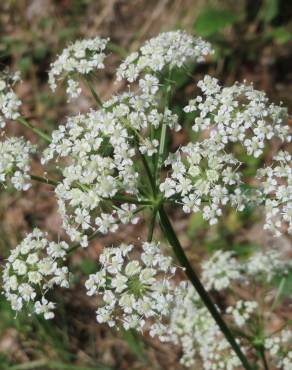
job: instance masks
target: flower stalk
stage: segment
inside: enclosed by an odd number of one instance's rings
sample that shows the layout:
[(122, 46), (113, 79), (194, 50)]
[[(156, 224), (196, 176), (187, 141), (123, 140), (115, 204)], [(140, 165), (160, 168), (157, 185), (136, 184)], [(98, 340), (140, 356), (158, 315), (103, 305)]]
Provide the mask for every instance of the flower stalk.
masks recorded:
[(159, 210), (159, 214), (160, 224), (163, 231), (168, 241), (173, 248), (175, 254), (181, 265), (185, 268), (185, 272), (188, 277), (195, 288), (197, 292), (212, 316), (221, 330), (240, 360), (245, 370), (252, 370), (252, 368), (248, 361), (227, 325), (223, 319), (221, 315), (212, 301), (209, 295), (202, 284), (195, 271), (192, 267), (177, 237), (175, 232), (163, 207), (161, 206)]
[(30, 178), (35, 181), (46, 184), (54, 186), (57, 186), (58, 184), (58, 182), (54, 180), (49, 179), (39, 176), (31, 174), (30, 173)]
[(147, 241), (150, 242), (152, 241), (155, 227), (157, 215), (157, 209), (155, 208), (152, 213), (152, 217), (150, 222), (148, 230)]
[(89, 89), (96, 103), (99, 108), (102, 108), (103, 104), (101, 99), (99, 97), (94, 88), (92, 84), (89, 76), (87, 75), (84, 76), (84, 81), (87, 86)]
[(18, 117), (17, 121), (34, 132), (37, 135), (45, 141), (45, 142), (50, 143), (51, 143), (51, 140), (49, 136), (41, 130), (35, 127), (29, 122), (24, 118), (22, 117)]

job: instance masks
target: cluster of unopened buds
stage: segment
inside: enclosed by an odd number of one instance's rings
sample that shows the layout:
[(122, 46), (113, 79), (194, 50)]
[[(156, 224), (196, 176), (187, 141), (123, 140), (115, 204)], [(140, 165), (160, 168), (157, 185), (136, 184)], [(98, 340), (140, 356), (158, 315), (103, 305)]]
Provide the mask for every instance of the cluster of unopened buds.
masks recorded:
[[(54, 92), (59, 81), (67, 81), (66, 92), (71, 100), (81, 94), (83, 85), (89, 87), (98, 108), (70, 117), (49, 135), (32, 125), (20, 113), (21, 103), (12, 88), (19, 75), (0, 75), (0, 125), (3, 129), (8, 120), (15, 120), (29, 128), (49, 144), (40, 156), (42, 165), (50, 168), (54, 165), (60, 175), (58, 180), (32, 175), (30, 161), (36, 148), (21, 138), (11, 137), (0, 142), (0, 182), (5, 183), (9, 178), (16, 190), (28, 190), (31, 180), (37, 180), (53, 186), (64, 229), (73, 244), (49, 241), (46, 234), (37, 229), (30, 234), (11, 252), (4, 269), (4, 293), (15, 312), (25, 308), (48, 319), (54, 318), (55, 304), (47, 299), (47, 292), (57, 286), (65, 288), (69, 286), (67, 261), (68, 255), (79, 247), (87, 247), (90, 240), (98, 234), (116, 232), (120, 224), (137, 224), (143, 211), (150, 211), (151, 215), (147, 240), (139, 247), (124, 244), (105, 248), (99, 256), (96, 273), (90, 275), (85, 284), (88, 296), (102, 296), (102, 304), (97, 307), (96, 316), (98, 322), (126, 329), (135, 329), (181, 345), (183, 350), (182, 363), (191, 367), (198, 358), (205, 370), (250, 368), (247, 358), (262, 358), (264, 351), (278, 369), (291, 370), (291, 349), (288, 344), (291, 332), (284, 330), (276, 337), (261, 326), (260, 333), (253, 333), (251, 322), (262, 314), (262, 322), (268, 321), (254, 297), (241, 297), (239, 287), (270, 286), (276, 277), (287, 274), (291, 267), (276, 251), (260, 252), (243, 261), (230, 251), (218, 251), (202, 264), (202, 284), (187, 259), (164, 209), (166, 203), (181, 208), (186, 213), (199, 213), (212, 225), (216, 224), (227, 207), (240, 211), (257, 206), (265, 210), (265, 228), (279, 236), (286, 232), (292, 234), (292, 170), (289, 150), (290, 136), (287, 109), (269, 102), (267, 95), (246, 82), (222, 88), (217, 79), (207, 75), (196, 84), (202, 93), (182, 108), (180, 114), (173, 112), (170, 103), (175, 87), (172, 73), (179, 69), (183, 71), (195, 63), (206, 61), (213, 52), (210, 43), (181, 31), (165, 32), (148, 41), (136, 52), (129, 55), (117, 69), (117, 80), (129, 83), (127, 91), (102, 103), (91, 82), (97, 70), (105, 68), (107, 39), (96, 38), (76, 42), (65, 49), (51, 66), (48, 83)], [(274, 137), (282, 147), (270, 165), (259, 168), (254, 179), (247, 179), (243, 173), (245, 163), (233, 148), (238, 144), (245, 156), (260, 158)], [(168, 151), (168, 138), (184, 126), (180, 118), (190, 114), (197, 139), (181, 146), (174, 152)], [(183, 271), (177, 275), (174, 260), (164, 255), (160, 243), (152, 241), (158, 216), (163, 233), (173, 249)], [(217, 308), (208, 294), (213, 292), (232, 291), (239, 301), (231, 301), (223, 308)], [(242, 334), (236, 340), (226, 325), (224, 317)], [(246, 340), (261, 334), (261, 339), (254, 348), (257, 354), (250, 352), (254, 342)], [(179, 281), (184, 270), (191, 282)]]

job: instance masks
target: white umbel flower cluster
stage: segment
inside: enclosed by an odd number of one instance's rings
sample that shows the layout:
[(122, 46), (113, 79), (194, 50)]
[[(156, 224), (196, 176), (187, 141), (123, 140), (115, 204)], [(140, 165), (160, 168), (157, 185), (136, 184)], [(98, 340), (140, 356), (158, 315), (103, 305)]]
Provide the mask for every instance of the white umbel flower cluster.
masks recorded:
[[(99, 228), (100, 232), (105, 233), (112, 231), (116, 232), (119, 214), (124, 219), (121, 213), (123, 208), (118, 212), (112, 209), (108, 214), (108, 203), (118, 192), (127, 190), (128, 195), (135, 193), (137, 188), (137, 174), (134, 169), (133, 158), (136, 150), (129, 145), (129, 136), (127, 130), (115, 119), (114, 115), (101, 111), (97, 112), (93, 111), (86, 115), (78, 115), (68, 119), (66, 126), (60, 126), (58, 130), (54, 131), (52, 137), (52, 143), (45, 153), (44, 161), (50, 160), (55, 154), (59, 157), (68, 157), (69, 163), (62, 169), (64, 180), (55, 188), (64, 227), (72, 241), (80, 241), (84, 232)], [(83, 238), (83, 246), (87, 246), (86, 238)], [(135, 207), (130, 207), (128, 211), (136, 211)], [(95, 215), (98, 209), (99, 215)]]
[(267, 140), (277, 137), (286, 142), (291, 141), (291, 137), (287, 123), (288, 116), (286, 108), (270, 103), (268, 98), (265, 93), (254, 89), (252, 85), (236, 83), (229, 87), (222, 88), (219, 84), (217, 79), (207, 75), (203, 80), (199, 81), (198, 86), (201, 90), (204, 96), (198, 96), (190, 102), (184, 109), (185, 112), (196, 112), (198, 115), (195, 119), (193, 130), (198, 131), (207, 129), (211, 129), (211, 136), (217, 136), (222, 143), (226, 144), (229, 142), (242, 142), (248, 154), (257, 158), (262, 154)]
[(235, 257), (234, 253), (230, 251), (223, 252), (219, 250), (214, 253), (209, 259), (203, 262), (202, 267), (202, 280), (204, 283), (207, 290), (213, 289), (219, 291), (228, 288), (231, 284), (232, 281), (241, 279), (241, 267), (239, 263)]
[(163, 122), (174, 129), (178, 128), (176, 115), (167, 110), (163, 113), (159, 113), (158, 104), (151, 96), (128, 94), (116, 97), (105, 103), (103, 109), (96, 111), (92, 111), (85, 115), (79, 115), (69, 118), (65, 126), (61, 125), (58, 129), (52, 133), (52, 142), (44, 154), (43, 163), (47, 162), (55, 156), (68, 158), (68, 162), (62, 167), (63, 179), (55, 189), (59, 204), (59, 208), (65, 230), (73, 241), (81, 241), (83, 246), (87, 246), (87, 240), (84, 232), (97, 230), (104, 234), (116, 231), (118, 227), (118, 223), (137, 222), (137, 217), (133, 215), (138, 210), (136, 206), (121, 202), (114, 209), (111, 203), (120, 195), (129, 195), (136, 196), (139, 191), (139, 182), (143, 181), (138, 175), (135, 165), (135, 157), (138, 151), (150, 157), (157, 151), (157, 140), (150, 140), (145, 133), (149, 131), (151, 127), (158, 127)]
[(209, 130), (203, 134), (204, 139), (182, 147), (165, 161), (165, 166), (170, 166), (170, 170), (164, 182), (160, 183), (160, 189), (166, 198), (180, 199), (177, 201), (183, 205), (183, 210), (188, 213), (201, 211), (204, 219), (208, 220), (211, 225), (216, 223), (221, 215), (223, 207), (230, 205), (238, 211), (244, 210), (247, 205), (254, 205), (265, 204), (267, 216), (266, 228), (274, 231), (276, 235), (280, 235), (283, 224), (288, 224), (288, 232), (292, 233), (291, 174), (291, 155), (286, 152), (280, 153), (274, 160), (280, 164), (257, 171), (261, 182), (259, 188), (255, 189), (243, 182), (241, 171), (242, 164), (230, 151), (230, 144), (237, 142), (242, 143), (248, 154), (258, 157), (262, 154), (267, 141), (273, 138), (279, 138), (286, 143), (291, 142), (291, 137), (287, 123), (287, 109), (270, 103), (265, 93), (253, 89), (252, 85), (242, 84), (236, 84), (230, 87), (221, 88), (217, 79), (207, 76), (197, 84), (204, 94), (204, 98), (200, 96), (193, 100), (184, 108), (185, 112), (198, 112), (193, 127), (194, 131)]
[(169, 324), (164, 327), (164, 333), (161, 326), (160, 339), (163, 341), (172, 341), (176, 343), (180, 343), (182, 348), (182, 355), (180, 362), (187, 367), (192, 367), (196, 364), (196, 359), (199, 359), (203, 370), (227, 370), (240, 369), (240, 361), (233, 351), (231, 347), (224, 337), (217, 325), (194, 289), (190, 284), (183, 282), (177, 290)]
[(251, 319), (252, 315), (256, 310), (258, 307), (258, 303), (255, 301), (248, 301), (238, 300), (235, 305), (236, 306), (231, 306), (226, 309), (226, 313), (232, 315), (234, 321), (238, 327), (243, 327), (247, 322), (247, 321)]
[(274, 360), (273, 362), (277, 369), (286, 370), (292, 370), (292, 345), (291, 347), (292, 339), (292, 331), (284, 328), (281, 332), (276, 335), (271, 336), (265, 339), (264, 345), (266, 350), (270, 353)]
[(120, 80), (125, 79), (129, 82), (134, 82), (141, 73), (148, 71), (153, 74), (161, 72), (167, 67), (170, 69), (177, 68), (181, 68), (189, 62), (201, 62), (205, 60), (207, 55), (213, 52), (210, 44), (200, 38), (197, 38), (182, 31), (169, 31), (161, 34), (149, 40), (136, 52), (130, 54), (120, 66), (117, 71), (117, 79)]
[(243, 284), (249, 284), (251, 280), (258, 283), (269, 282), (276, 276), (285, 276), (292, 266), (291, 261), (284, 260), (278, 251), (270, 250), (257, 252), (247, 259), (243, 261), (238, 261), (235, 256), (235, 253), (231, 251), (224, 251), (218, 250), (210, 258), (202, 263), (202, 280), (204, 283), (207, 290), (215, 290), (220, 291), (229, 288), (232, 283), (235, 282)]
[(281, 255), (279, 251), (273, 250), (269, 250), (265, 251), (260, 251), (253, 254), (242, 266), (242, 270), (246, 272), (250, 277), (257, 281), (262, 282), (270, 282), (278, 275), (286, 275), (289, 271), (292, 266), (292, 262), (289, 260), (284, 260)]
[(47, 235), (38, 229), (34, 229), (11, 253), (8, 259), (3, 272), (4, 290), (5, 297), (11, 304), (13, 310), (20, 311), (26, 307), (36, 313), (44, 315), (44, 319), (50, 319), (54, 317), (54, 312), (55, 304), (47, 300), (46, 295), (49, 290), (56, 286), (68, 288), (68, 269), (63, 264), (68, 248), (67, 242), (49, 242), (46, 238)]
[(292, 234), (292, 156), (286, 151), (281, 151), (274, 157), (272, 166), (268, 166), (265, 168), (258, 170), (257, 175), (260, 187), (262, 189), (266, 214), (266, 218), (265, 229), (271, 230), (276, 236), (280, 236), (282, 233), (283, 226), (286, 225), (289, 233)]
[(20, 116), (19, 109), (21, 102), (13, 90), (13, 86), (16, 82), (20, 80), (20, 74), (17, 72), (13, 74), (9, 74), (4, 72), (0, 74), (0, 128), (4, 128), (7, 120), (15, 120)]
[(167, 199), (179, 194), (181, 198), (179, 202), (182, 203), (184, 212), (188, 213), (202, 211), (204, 219), (208, 220), (211, 225), (217, 223), (219, 217), (222, 213), (222, 209), (228, 202), (232, 206), (240, 211), (244, 209), (247, 203), (252, 201), (252, 196), (247, 197), (240, 187), (241, 181), (240, 173), (237, 171), (240, 163), (233, 155), (225, 152), (222, 144), (212, 139), (207, 139), (201, 142), (191, 143), (181, 148), (175, 153), (170, 155), (165, 162), (166, 167), (170, 165), (171, 170), (164, 182), (160, 183), (160, 189)]
[(5, 183), (9, 179), (14, 187), (18, 190), (27, 190), (31, 187), (30, 181), (30, 177), (28, 173), (30, 169), (31, 154), (35, 153), (36, 149), (34, 146), (20, 137), (12, 137), (0, 142), (0, 183)]
[(142, 331), (146, 330), (146, 323), (150, 325), (168, 315), (170, 304), (174, 297), (174, 291), (170, 280), (175, 272), (175, 266), (174, 268), (172, 258), (163, 256), (159, 244), (144, 242), (142, 246), (143, 250), (139, 259), (133, 259), (130, 254), (135, 246), (123, 244), (115, 248), (105, 248), (99, 258), (101, 268), (97, 273), (91, 275), (85, 284), (88, 295), (102, 295), (104, 305), (98, 308), (97, 312), (97, 321), (100, 323), (106, 323), (110, 326), (121, 324), (126, 330), (133, 328)]
[[(245, 352), (249, 351), (250, 345), (246, 340), (253, 330), (255, 324), (260, 318), (261, 322), (268, 323), (271, 318), (270, 311), (266, 312), (257, 302), (253, 300), (256, 288), (259, 300), (263, 303), (272, 276), (284, 277), (292, 265), (289, 261), (283, 260), (281, 255), (273, 251), (259, 252), (244, 261), (237, 260), (232, 252), (217, 251), (202, 264), (202, 279), (206, 288), (219, 291), (229, 288), (230, 296), (236, 298), (228, 301), (228, 306), (221, 310), (217, 309), (230, 320), (230, 315), (233, 319), (229, 325), (231, 329), (240, 327), (243, 334), (240, 340), (241, 349)], [(153, 325), (150, 334), (157, 335), (162, 342), (168, 341), (181, 346), (182, 350), (181, 363), (188, 367), (193, 367), (197, 359), (204, 370), (212, 370), (241, 369), (241, 363), (222, 334), (213, 318), (196, 292), (190, 282), (182, 282), (177, 287), (169, 321), (159, 322)], [(279, 369), (290, 369), (291, 359), (291, 331), (286, 330), (284, 336), (279, 338), (267, 334), (264, 326), (263, 329), (265, 347), (272, 362), (276, 363)], [(244, 287), (252, 287), (251, 299), (248, 299), (247, 293), (249, 289), (241, 289)], [(251, 269), (247, 268), (254, 262)]]
[(77, 80), (79, 74), (86, 75), (99, 69), (104, 69), (104, 60), (106, 56), (104, 51), (109, 40), (96, 37), (95, 38), (78, 41), (63, 50), (62, 54), (58, 57), (56, 61), (51, 64), (51, 68), (49, 72), (49, 83), (52, 90), (56, 90), (58, 80), (67, 80), (67, 93), (71, 99), (79, 96), (81, 92), (81, 89)]

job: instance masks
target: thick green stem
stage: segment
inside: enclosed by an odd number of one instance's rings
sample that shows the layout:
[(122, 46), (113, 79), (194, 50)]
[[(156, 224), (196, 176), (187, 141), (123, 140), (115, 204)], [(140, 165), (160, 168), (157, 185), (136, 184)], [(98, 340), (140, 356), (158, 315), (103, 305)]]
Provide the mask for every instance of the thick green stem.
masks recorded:
[(85, 75), (84, 78), (84, 80), (91, 93), (95, 100), (99, 108), (102, 108), (103, 104), (101, 99), (99, 97), (95, 91), (93, 87), (89, 76)]
[(20, 117), (16, 120), (20, 123), (31, 130), (45, 141), (48, 143), (51, 143), (51, 138), (45, 133), (39, 129), (33, 126), (32, 124), (22, 117)]
[(265, 370), (269, 370), (269, 367), (265, 353), (265, 351), (264, 347), (262, 347), (259, 349), (259, 353), (262, 360), (263, 364)]
[(249, 363), (246, 357), (239, 346), (230, 330), (207, 292), (201, 282), (195, 271), (193, 269), (174, 231), (166, 213), (161, 205), (159, 210), (160, 221), (161, 227), (168, 241), (173, 248), (175, 254), (181, 265), (185, 268), (185, 272), (188, 277), (208, 310), (223, 333), (225, 337), (237, 355), (243, 365), (244, 369), (249, 370), (253, 370)]

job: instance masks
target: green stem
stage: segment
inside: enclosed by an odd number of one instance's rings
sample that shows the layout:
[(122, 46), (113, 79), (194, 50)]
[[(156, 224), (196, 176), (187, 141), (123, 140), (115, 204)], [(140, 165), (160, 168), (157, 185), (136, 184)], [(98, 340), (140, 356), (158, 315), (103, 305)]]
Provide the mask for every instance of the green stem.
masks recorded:
[[(145, 168), (147, 175), (148, 178), (150, 183), (153, 194), (155, 194), (156, 191), (155, 182), (152, 176), (150, 168), (146, 159), (142, 153), (140, 153), (140, 154), (144, 168)], [(138, 150), (139, 152), (139, 147)]]
[[(153, 195), (155, 194), (156, 190), (155, 184), (155, 180), (154, 180), (148, 163), (144, 155), (140, 152), (139, 145), (139, 137), (138, 133), (134, 130), (131, 129), (131, 127), (129, 127), (133, 135), (135, 140), (134, 140), (137, 151), (139, 154), (146, 172), (148, 180), (149, 180)], [(124, 122), (126, 126), (128, 126), (128, 122)]]
[(188, 277), (202, 300), (220, 329), (231, 346), (243, 365), (244, 369), (249, 370), (253, 370), (249, 363), (246, 357), (239, 346), (234, 337), (232, 333), (226, 324), (220, 313), (217, 309), (209, 295), (205, 289), (196, 273), (193, 269), (174, 231), (166, 213), (165, 212), (162, 205), (159, 210), (160, 221), (161, 227), (168, 241), (173, 248), (175, 254), (181, 265), (185, 268), (185, 272)]
[(99, 97), (94, 89), (90, 79), (88, 75), (85, 75), (84, 78), (85, 83), (89, 89), (97, 104), (99, 108), (102, 108), (103, 104), (101, 99)]
[(139, 200), (132, 197), (120, 195), (116, 195), (116, 196), (106, 199), (108, 198), (102, 198), (105, 200), (115, 201), (119, 203), (128, 203), (133, 204), (146, 205), (150, 205), (152, 204), (151, 201), (147, 200)]
[(147, 242), (152, 242), (155, 226), (157, 214), (157, 209), (154, 209), (152, 215), (150, 224), (148, 229)]
[(30, 175), (31, 179), (45, 184), (48, 184), (53, 186), (57, 186), (58, 184), (58, 182), (54, 180), (47, 179), (40, 176), (35, 175), (31, 174)]
[(161, 129), (160, 142), (159, 147), (158, 158), (156, 163), (155, 170), (156, 185), (158, 188), (159, 184), (160, 175), (160, 171), (162, 164), (163, 156), (165, 148), (166, 136), (167, 130), (167, 126), (164, 122)]
[[(158, 188), (159, 184), (160, 176), (160, 170), (162, 165), (164, 150), (165, 152), (165, 146), (167, 130), (167, 126), (165, 122), (164, 121), (161, 128), (160, 137), (159, 150), (157, 159), (155, 167), (155, 173), (156, 185)], [(168, 78), (165, 79), (164, 82), (168, 82), (165, 87), (164, 98), (164, 112), (165, 112), (169, 105), (173, 90), (172, 89), (172, 83), (170, 83), (171, 79), (171, 69), (169, 69), (168, 74)]]
[(263, 363), (264, 369), (265, 370), (269, 370), (269, 367), (266, 356), (265, 355), (265, 350), (262, 346), (259, 350), (259, 353)]
[(45, 133), (39, 129), (35, 127), (29, 122), (24, 118), (22, 117), (20, 117), (16, 120), (20, 123), (31, 130), (45, 141), (48, 143), (51, 143), (51, 138)]
[(274, 300), (272, 304), (271, 310), (273, 311), (276, 307), (283, 292), (286, 282), (287, 278), (285, 277), (284, 276), (281, 280), (275, 296)]

